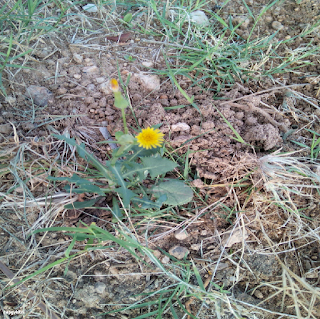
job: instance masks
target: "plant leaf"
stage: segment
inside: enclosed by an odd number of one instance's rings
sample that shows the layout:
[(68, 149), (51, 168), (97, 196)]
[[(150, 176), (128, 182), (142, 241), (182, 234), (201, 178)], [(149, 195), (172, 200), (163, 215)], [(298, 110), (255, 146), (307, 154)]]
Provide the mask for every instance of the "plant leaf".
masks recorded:
[(63, 207), (66, 209), (77, 209), (90, 207), (94, 206), (94, 204), (102, 197), (100, 197), (87, 201), (79, 202), (75, 202), (71, 204), (68, 204)]
[(144, 165), (145, 169), (149, 170), (151, 178), (153, 179), (157, 176), (172, 170), (179, 165), (170, 160), (166, 158), (156, 157), (143, 157), (141, 159)]
[(85, 179), (83, 179), (74, 173), (73, 175), (70, 179), (70, 177), (53, 177), (49, 176), (48, 178), (49, 180), (58, 181), (68, 181), (71, 183), (75, 183), (80, 188), (71, 188), (69, 184), (64, 187), (68, 192), (72, 191), (74, 193), (86, 193), (84, 192), (96, 193), (100, 195), (104, 195), (104, 193), (100, 188), (89, 181)]
[(153, 188), (152, 191), (154, 196), (159, 197), (162, 195), (166, 195), (168, 199), (164, 201), (165, 204), (170, 205), (176, 206), (177, 205), (182, 205), (187, 203), (191, 201), (193, 197), (193, 190), (182, 181), (172, 179), (161, 183)]

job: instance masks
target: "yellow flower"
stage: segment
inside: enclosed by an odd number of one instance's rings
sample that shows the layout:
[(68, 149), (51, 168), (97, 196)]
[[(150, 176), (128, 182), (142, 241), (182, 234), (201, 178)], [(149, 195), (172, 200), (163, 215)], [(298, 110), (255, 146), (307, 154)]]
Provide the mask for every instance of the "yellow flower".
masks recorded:
[(155, 148), (159, 146), (163, 143), (164, 139), (163, 137), (163, 133), (161, 133), (159, 129), (155, 129), (150, 127), (147, 128), (142, 130), (136, 137), (138, 141), (140, 147), (142, 147), (148, 149)]
[(119, 90), (119, 85), (117, 80), (113, 78), (110, 80), (110, 86), (112, 91), (114, 92), (118, 92)]

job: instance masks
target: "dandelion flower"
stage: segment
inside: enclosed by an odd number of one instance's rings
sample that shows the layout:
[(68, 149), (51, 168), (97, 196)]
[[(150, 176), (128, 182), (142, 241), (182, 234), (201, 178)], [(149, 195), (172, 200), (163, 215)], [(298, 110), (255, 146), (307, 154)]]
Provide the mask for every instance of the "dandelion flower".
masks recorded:
[(115, 107), (119, 108), (120, 109), (124, 109), (129, 105), (128, 101), (124, 98), (119, 90), (119, 85), (117, 80), (113, 78), (110, 81), (110, 88), (112, 91), (114, 95), (115, 100), (114, 103)]
[(117, 80), (113, 78), (110, 80), (110, 87), (113, 92), (118, 92), (119, 90), (119, 85)]
[(155, 147), (161, 146), (164, 140), (163, 136), (164, 136), (159, 129), (155, 129), (150, 127), (147, 128), (142, 130), (136, 137), (140, 147), (142, 147), (146, 149), (157, 148)]

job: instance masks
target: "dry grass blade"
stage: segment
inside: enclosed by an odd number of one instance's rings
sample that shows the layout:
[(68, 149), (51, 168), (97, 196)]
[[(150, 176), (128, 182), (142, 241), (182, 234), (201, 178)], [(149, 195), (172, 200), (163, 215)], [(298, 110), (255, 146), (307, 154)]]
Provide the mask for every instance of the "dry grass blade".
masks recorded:
[[(52, 319), (60, 319), (60, 317), (53, 311), (49, 309), (48, 308), (41, 300), (37, 305), (44, 313), (47, 316)], [(13, 272), (9, 269), (0, 261), (0, 269), (9, 279), (15, 283), (19, 282), (19, 280), (14, 278), (15, 276)], [(29, 299), (33, 299), (37, 298), (35, 294), (31, 291), (27, 291), (30, 290), (23, 284), (22, 283), (19, 287), (20, 292), (24, 294), (27, 293), (27, 298)]]

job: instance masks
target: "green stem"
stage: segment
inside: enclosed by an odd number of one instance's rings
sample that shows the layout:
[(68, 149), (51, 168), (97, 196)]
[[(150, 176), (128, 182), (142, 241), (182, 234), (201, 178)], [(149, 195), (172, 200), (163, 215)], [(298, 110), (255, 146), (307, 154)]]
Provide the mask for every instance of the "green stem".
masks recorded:
[(124, 134), (128, 134), (128, 130), (126, 120), (125, 114), (125, 110), (123, 109), (121, 109), (123, 121), (124, 127)]

